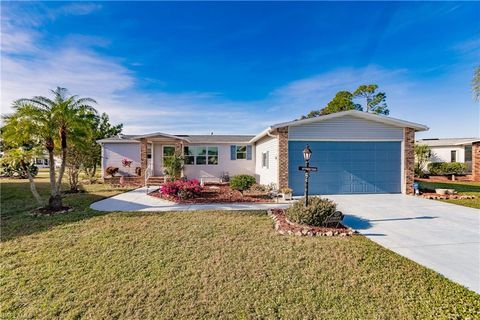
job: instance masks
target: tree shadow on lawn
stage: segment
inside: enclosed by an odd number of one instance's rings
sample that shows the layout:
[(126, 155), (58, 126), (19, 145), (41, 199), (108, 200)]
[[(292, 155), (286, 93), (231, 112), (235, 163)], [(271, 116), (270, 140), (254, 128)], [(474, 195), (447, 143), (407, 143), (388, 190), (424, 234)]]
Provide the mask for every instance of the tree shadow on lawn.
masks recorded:
[[(84, 192), (72, 194), (64, 194), (62, 197), (65, 205), (73, 207), (74, 211), (46, 216), (33, 216), (31, 211), (39, 207), (31, 194), (28, 184), (22, 180), (16, 181), (9, 180), (7, 181), (2, 181), (1, 192), (1, 215), (0, 219), (1, 225), (1, 242), (11, 240), (20, 237), (46, 231), (57, 226), (76, 222), (94, 217), (105, 215), (112, 212), (106, 212), (96, 211), (89, 208), (91, 203), (104, 199), (124, 191), (124, 189), (117, 189), (103, 185), (97, 185), (87, 186), (87, 190)], [(47, 200), (50, 190), (50, 184), (47, 182), (36, 182), (36, 186), (43, 200)], [(88, 190), (90, 188), (94, 190)]]

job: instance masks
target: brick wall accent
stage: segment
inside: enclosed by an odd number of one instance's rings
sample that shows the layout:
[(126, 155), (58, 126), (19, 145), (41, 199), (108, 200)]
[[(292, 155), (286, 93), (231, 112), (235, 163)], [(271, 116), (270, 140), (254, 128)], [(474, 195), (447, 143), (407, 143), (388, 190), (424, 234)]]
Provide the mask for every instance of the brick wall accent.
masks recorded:
[(472, 144), (472, 177), (473, 181), (480, 181), (480, 142), (477, 142)]
[[(125, 176), (124, 179), (126, 185), (143, 185), (144, 181), (145, 180), (141, 177), (139, 176), (133, 176), (129, 177)], [(102, 180), (106, 183), (117, 185), (120, 184), (120, 176), (115, 176), (113, 177), (106, 177)]]
[(141, 177), (145, 178), (145, 175), (147, 167), (147, 139), (145, 138), (141, 138), (140, 141), (140, 155), (141, 173)]
[(404, 128), (404, 172), (405, 194), (414, 194), (413, 184), (414, 182), (414, 152), (415, 134), (415, 130), (411, 128)]
[(289, 171), (288, 158), (288, 127), (285, 127), (277, 129), (278, 137), (278, 178), (279, 188), (288, 187), (289, 180), (288, 169)]
[(180, 156), (184, 155), (183, 154), (183, 142), (176, 142), (175, 145), (175, 155)]

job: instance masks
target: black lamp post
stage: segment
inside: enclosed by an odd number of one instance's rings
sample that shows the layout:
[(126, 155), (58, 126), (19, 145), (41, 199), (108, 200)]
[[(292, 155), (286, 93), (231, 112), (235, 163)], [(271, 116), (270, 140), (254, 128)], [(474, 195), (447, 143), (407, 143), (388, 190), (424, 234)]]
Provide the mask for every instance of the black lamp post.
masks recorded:
[(308, 206), (308, 197), (309, 179), (310, 172), (309, 167), (310, 167), (309, 163), (311, 156), (312, 152), (308, 145), (307, 145), (303, 151), (303, 155), (305, 162), (305, 169), (306, 167), (305, 174), (305, 206)]

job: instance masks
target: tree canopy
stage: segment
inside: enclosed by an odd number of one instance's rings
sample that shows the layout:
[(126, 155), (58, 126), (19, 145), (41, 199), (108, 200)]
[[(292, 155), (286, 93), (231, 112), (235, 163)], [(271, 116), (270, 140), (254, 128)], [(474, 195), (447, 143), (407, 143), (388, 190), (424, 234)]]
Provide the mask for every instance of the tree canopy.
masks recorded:
[(364, 111), (377, 114), (389, 115), (389, 111), (386, 102), (386, 94), (383, 92), (377, 92), (378, 85), (374, 84), (368, 85), (362, 85), (357, 88), (353, 93), (355, 98), (361, 98), (365, 99)]
[[(20, 145), (27, 142), (31, 142), (46, 149), (49, 155), (49, 166), (51, 193), (48, 204), (50, 210), (59, 210), (63, 208), (60, 190), (68, 153), (68, 141), (78, 141), (89, 135), (89, 121), (98, 113), (91, 105), (97, 103), (91, 98), (82, 98), (75, 95), (70, 96), (65, 88), (58, 87), (51, 91), (53, 98), (38, 96), (28, 99), (19, 99), (13, 103), (13, 113), (4, 117), (4, 126), (2, 130), (2, 137), (7, 144)], [(58, 174), (56, 173), (54, 153), (58, 150), (61, 152), (62, 160)]]
[[(345, 90), (337, 92), (334, 97), (324, 108), (310, 111), (307, 115), (302, 116), (301, 119), (311, 118), (333, 113), (351, 110), (363, 111), (372, 113), (388, 115), (389, 111), (386, 102), (386, 94), (383, 92), (377, 92), (378, 86), (374, 83), (369, 85), (360, 85), (353, 93)], [(355, 102), (355, 100), (365, 100), (364, 105)]]

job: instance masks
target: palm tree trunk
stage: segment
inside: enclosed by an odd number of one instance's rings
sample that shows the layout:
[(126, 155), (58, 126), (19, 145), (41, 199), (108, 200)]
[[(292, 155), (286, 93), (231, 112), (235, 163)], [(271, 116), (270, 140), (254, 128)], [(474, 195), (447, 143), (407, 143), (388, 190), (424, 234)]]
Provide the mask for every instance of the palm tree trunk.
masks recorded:
[(30, 171), (28, 167), (23, 160), (22, 162), (21, 160), (21, 164), (24, 169), (27, 173), (28, 181), (29, 179), (30, 189), (32, 193), (32, 194), (36, 200), (39, 205), (43, 205), (42, 199), (41, 198), (36, 189), (36, 188), (33, 177), (31, 175)]
[(62, 179), (65, 171), (67, 156), (67, 150), (68, 149), (64, 148), (62, 150), (62, 162), (60, 167), (56, 185), (55, 192), (56, 195), (60, 195)]
[(62, 151), (62, 162), (59, 171), (59, 173), (56, 185), (55, 194), (59, 196), (60, 196), (60, 192), (61, 186), (62, 181), (66, 166), (67, 158), (67, 139), (66, 128), (62, 127), (60, 130), (61, 143)]
[(57, 181), (55, 184), (55, 176), (54, 179), (54, 188), (53, 193), (49, 199), (48, 207), (52, 210), (60, 210), (63, 206), (61, 195), (61, 185), (63, 177), (65, 170), (67, 154), (66, 143), (66, 130), (62, 127), (60, 131), (62, 150), (62, 160), (57, 179)]
[(51, 195), (53, 196), (55, 192), (55, 165), (54, 150), (54, 146), (53, 141), (49, 140), (46, 144), (46, 149), (48, 150), (49, 156), (49, 174), (51, 191)]
[(48, 148), (49, 156), (49, 173), (51, 189), (50, 196), (48, 200), (48, 208), (52, 210), (57, 210), (63, 207), (61, 199), (61, 195), (57, 192), (56, 182), (55, 181), (56, 175), (55, 160), (54, 155), (53, 148)]

